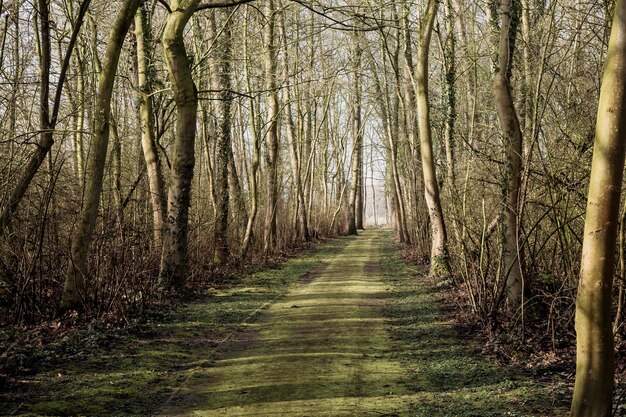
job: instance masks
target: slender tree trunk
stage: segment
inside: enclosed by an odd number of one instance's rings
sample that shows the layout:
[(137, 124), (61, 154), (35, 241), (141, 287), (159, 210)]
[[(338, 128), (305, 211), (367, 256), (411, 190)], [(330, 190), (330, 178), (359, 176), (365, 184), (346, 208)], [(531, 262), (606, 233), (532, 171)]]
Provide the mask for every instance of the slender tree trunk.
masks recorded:
[(523, 286), (518, 244), (518, 217), (520, 201), (519, 195), (522, 171), (522, 136), (518, 117), (514, 106), (510, 79), (512, 62), (515, 44), (516, 24), (518, 10), (513, 0), (502, 0), (499, 12), (501, 16), (500, 21), (500, 32), (498, 46), (498, 58), (495, 69), (494, 88), (494, 97), (502, 132), (502, 136), (506, 157), (506, 177), (504, 191), (505, 205), (504, 209), (502, 251), (504, 262), (504, 269), (509, 311), (515, 314), (522, 306)]
[(523, 58), (523, 78), (521, 92), (523, 128), (527, 134), (531, 130), (532, 118), (532, 79), (531, 66), (532, 64), (530, 51), (531, 43), (530, 18), (530, 4), (529, 0), (521, 0), (521, 30), (523, 45), (522, 44)]
[(276, 226), (276, 213), (278, 198), (278, 165), (279, 161), (278, 130), (278, 114), (279, 110), (278, 97), (276, 86), (276, 58), (275, 35), (275, 25), (276, 19), (274, 7), (274, 0), (265, 0), (265, 17), (266, 21), (264, 33), (264, 60), (266, 87), (268, 93), (267, 106), (267, 131), (265, 137), (267, 149), (266, 160), (268, 169), (266, 186), (267, 196), (267, 201), (264, 231), (264, 240), (263, 252), (266, 257), (276, 246), (277, 231)]
[(444, 54), (445, 86), (444, 91), (446, 107), (444, 134), (444, 141), (446, 157), (446, 164), (447, 172), (445, 184), (449, 186), (451, 192), (454, 192), (456, 180), (455, 169), (455, 145), (454, 138), (455, 134), (456, 112), (456, 89), (455, 85), (456, 75), (456, 41), (454, 31), (454, 18), (451, 0), (445, 0), (445, 20), (446, 36), (443, 56)]
[(431, 274), (439, 276), (449, 276), (449, 266), (446, 231), (437, 180), (434, 160), (430, 116), (430, 108), (428, 98), (428, 56), (432, 31), (437, 11), (439, 0), (429, 0), (426, 12), (422, 19), (416, 69), (416, 94), (420, 143), (425, 191), (425, 198), (428, 208), (431, 226)]
[(122, 241), (124, 240), (124, 224), (123, 209), (122, 186), (122, 147), (116, 120), (111, 121), (111, 132), (113, 136), (112, 160), (113, 192), (114, 196), (117, 222), (117, 224)]
[(80, 46), (77, 51), (75, 60), (77, 68), (77, 103), (76, 130), (74, 133), (74, 150), (76, 177), (81, 188), (84, 186), (84, 136), (83, 132), (85, 125), (85, 91), (86, 87), (85, 82), (85, 66), (82, 49)]
[[(357, 32), (353, 37), (353, 80), (352, 126), (352, 138), (353, 144), (352, 157), (352, 177), (348, 209), (348, 222), (347, 235), (357, 235), (357, 221), (359, 205), (356, 201), (361, 200), (360, 204), (362, 209), (362, 198), (358, 197), (363, 195), (360, 189), (360, 178), (362, 174), (362, 150), (363, 142), (361, 106), (362, 91), (361, 76), (362, 47), (360, 44), (359, 34)], [(361, 228), (362, 226), (362, 214), (361, 217)]]
[[(292, 114), (291, 103), (291, 90), (288, 86), (285, 90), (285, 112), (284, 116), (287, 126), (287, 135), (292, 172), (293, 181), (296, 197), (296, 207), (297, 237), (307, 243), (310, 239), (308, 221), (307, 208), (301, 176), (300, 161), (300, 156), (298, 152), (298, 146), (296, 129)], [(283, 73), (284, 83), (288, 83), (289, 69), (289, 57), (288, 53), (284, 19), (284, 12), (281, 16), (281, 33), (283, 41), (283, 55), (284, 59), (283, 66)]]
[(105, 164), (109, 140), (111, 105), (112, 94), (120, 56), (124, 41), (139, 5), (139, 0), (128, 0), (121, 9), (110, 33), (103, 69), (101, 73), (96, 101), (95, 120), (95, 134), (87, 164), (84, 201), (75, 230), (72, 235), (71, 248), (70, 252), (71, 256), (64, 284), (63, 294), (60, 305), (61, 311), (83, 308), (84, 278), (87, 273), (87, 258), (97, 217), (103, 182)]
[[(251, 199), (251, 205), (244, 236), (240, 251), (239, 257), (242, 261), (246, 256), (252, 239), (255, 220), (258, 212), (258, 183), (257, 179), (260, 162), (260, 149), (261, 143), (257, 121), (256, 102), (255, 98), (250, 98), (249, 103), (249, 111), (250, 127), (252, 139), (252, 156), (250, 177), (249, 179)], [(249, 68), (248, 28), (247, 26), (248, 18), (248, 10), (247, 8), (244, 17), (244, 54), (243, 58), (244, 74), (247, 89), (251, 91), (251, 84)]]
[(213, 87), (218, 92), (218, 99), (215, 103), (218, 122), (217, 137), (217, 159), (215, 164), (216, 178), (217, 213), (215, 219), (214, 235), (215, 247), (215, 262), (219, 265), (227, 264), (229, 257), (228, 232), (229, 206), (230, 195), (229, 188), (229, 165), (231, 150), (231, 105), (232, 101), (231, 82), (231, 24), (227, 20), (219, 35), (217, 31), (216, 11), (211, 16), (211, 27), (213, 35), (219, 38), (214, 40), (216, 46), (213, 54), (214, 66), (212, 73)]
[[(245, 222), (247, 222), (248, 212), (245, 202), (243, 189), (242, 188), (238, 170), (232, 146), (229, 149), (228, 173), (229, 177), (229, 185), (231, 196), (234, 201), (234, 206), (239, 213), (235, 214), (237, 219), (244, 218), (243, 227), (245, 230)], [(244, 169), (244, 174), (242, 174), (245, 178), (246, 174)]]
[(139, 110), (141, 132), (141, 142), (147, 173), (153, 216), (153, 225), (155, 245), (160, 248), (162, 242), (163, 224), (165, 217), (166, 204), (165, 197), (165, 186), (156, 142), (153, 110), (152, 91), (152, 74), (150, 66), (153, 54), (152, 36), (148, 13), (145, 0), (143, 0), (135, 18), (135, 29), (138, 70)]
[(614, 377), (614, 356), (611, 311), (615, 253), (619, 216), (619, 208), (623, 174), (626, 143), (624, 139), (626, 135), (626, 0), (617, 0), (615, 8), (606, 62), (602, 80), (596, 123), (596, 130), (585, 223), (580, 276), (576, 306), (575, 324), (577, 337), (577, 363), (575, 387), (571, 410), (572, 417), (610, 417), (612, 413), (612, 404)]
[(185, 47), (183, 35), (185, 27), (201, 0), (174, 0), (164, 30), (162, 38), (163, 48), (176, 105), (176, 129), (170, 173), (166, 222), (164, 230), (160, 277), (162, 285), (179, 289), (184, 286), (188, 267), (188, 220), (191, 197), (191, 189), (195, 159), (194, 151), (196, 131), (198, 100), (196, 87), (192, 77), (191, 66)]

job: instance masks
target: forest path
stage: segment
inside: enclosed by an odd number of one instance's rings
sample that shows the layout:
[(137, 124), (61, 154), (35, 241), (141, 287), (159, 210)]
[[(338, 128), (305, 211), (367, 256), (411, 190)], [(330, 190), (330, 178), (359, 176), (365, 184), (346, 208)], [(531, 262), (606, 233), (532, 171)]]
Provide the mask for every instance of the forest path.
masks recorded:
[(382, 274), (383, 256), (379, 249), (381, 240), (388, 244), (391, 239), (390, 232), (365, 231), (358, 238), (350, 239), (280, 300), (272, 305), (256, 323), (250, 325), (231, 343), (225, 347), (223, 356), (210, 368), (197, 371), (181, 391), (180, 399), (160, 410), (159, 415), (170, 416), (192, 415), (211, 416), (336, 416), (398, 415), (406, 411), (407, 405), (401, 396), (409, 394), (405, 373), (400, 362), (391, 356), (392, 343), (383, 309), (392, 287), (384, 283)]
[(448, 289), (427, 279), (422, 268), (405, 262), (395, 245), (392, 230), (368, 230), (355, 237), (332, 239), (285, 262), (279, 267), (232, 278), (230, 282), (208, 289), (206, 294), (172, 311), (151, 313), (131, 331), (76, 333), (74, 342), (65, 346), (66, 355), (56, 358), (53, 353), (43, 352), (39, 361), (30, 365), (33, 370), (9, 390), (0, 389), (0, 415), (23, 416), (210, 416), (375, 417), (386, 416), (439, 417), (566, 416), (571, 387), (552, 382), (541, 373), (533, 375), (495, 366), (477, 352), (481, 338), (461, 337), (443, 311), (441, 294)]
[(477, 354), (475, 341), (460, 338), (451, 323), (442, 318), (437, 296), (441, 289), (424, 279), (422, 272), (403, 261), (394, 244), (391, 230), (368, 230), (355, 237), (340, 239), (323, 261), (274, 303), (253, 323), (247, 325), (232, 341), (222, 346), (213, 365), (194, 370), (168, 403), (156, 414), (164, 416), (271, 416), (315, 417), (410, 416), (416, 417), (565, 416), (567, 401), (562, 387), (537, 382), (529, 376), (494, 366)]

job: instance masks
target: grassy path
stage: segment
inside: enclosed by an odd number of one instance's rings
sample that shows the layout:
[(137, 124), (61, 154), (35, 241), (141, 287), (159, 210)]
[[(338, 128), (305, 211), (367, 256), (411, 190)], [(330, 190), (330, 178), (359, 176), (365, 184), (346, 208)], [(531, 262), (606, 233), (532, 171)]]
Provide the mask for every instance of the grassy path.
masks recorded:
[(433, 288), (419, 283), (414, 273), (399, 257), (392, 243), (392, 234), (388, 231), (366, 231), (357, 238), (349, 239), (304, 281), (271, 306), (259, 321), (248, 326), (233, 343), (227, 344), (213, 367), (196, 370), (173, 401), (158, 412), (164, 416), (384, 416), (532, 416), (565, 415), (565, 408), (559, 408), (556, 399), (560, 396), (524, 377), (496, 368), (476, 356), (467, 341), (461, 341), (447, 323), (442, 323), (433, 296)]
[(392, 231), (370, 230), (355, 237), (332, 240), (276, 269), (246, 276), (228, 288), (216, 289), (170, 316), (142, 325), (139, 333), (117, 335), (107, 348), (79, 349), (74, 357), (38, 363), (36, 373), (23, 379), (19, 387), (0, 393), (0, 415), (44, 416), (67, 415), (112, 416), (260, 416), (327, 417), (398, 416), (426, 417), (567, 416), (565, 398), (569, 394), (561, 387), (534, 382), (530, 377), (495, 367), (475, 353), (475, 342), (459, 338), (450, 323), (444, 322), (438, 307), (437, 290), (414, 267), (405, 263), (394, 246)]
[(337, 416), (396, 415), (407, 408), (399, 396), (410, 392), (403, 382), (404, 374), (401, 364), (393, 360), (390, 353), (391, 342), (383, 312), (384, 304), (390, 290), (383, 282), (378, 267), (382, 260), (377, 250), (378, 240), (384, 236), (379, 233), (369, 232), (356, 239), (349, 240), (304, 282), (294, 288), (283, 298), (271, 306), (261, 321), (251, 325), (214, 366), (197, 373), (186, 389), (188, 393), (180, 403), (162, 410), (161, 415), (244, 416)]

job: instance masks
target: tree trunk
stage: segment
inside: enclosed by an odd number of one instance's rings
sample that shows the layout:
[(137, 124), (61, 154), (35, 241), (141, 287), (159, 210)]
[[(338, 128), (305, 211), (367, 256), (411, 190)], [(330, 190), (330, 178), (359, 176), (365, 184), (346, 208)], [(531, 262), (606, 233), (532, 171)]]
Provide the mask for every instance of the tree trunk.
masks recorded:
[(147, 173), (153, 216), (154, 243), (159, 249), (162, 243), (163, 224), (165, 216), (166, 203), (165, 198), (165, 188), (155, 135), (155, 127), (153, 111), (152, 90), (152, 75), (150, 67), (152, 60), (153, 51), (152, 36), (148, 13), (144, 0), (135, 16), (135, 34), (136, 38), (138, 79), (139, 101), (139, 111), (141, 131), (141, 142)]
[(516, 8), (512, 0), (502, 0), (499, 12), (501, 16), (500, 23), (500, 32), (498, 46), (498, 58), (495, 69), (494, 88), (494, 97), (502, 132), (502, 137), (506, 158), (506, 177), (504, 187), (504, 197), (505, 205), (504, 209), (502, 249), (509, 311), (515, 314), (522, 306), (523, 286), (518, 244), (518, 219), (520, 200), (519, 195), (522, 170), (522, 136), (518, 117), (514, 106), (510, 79), (511, 75), (511, 67), (515, 43), (516, 25)]
[[(297, 135), (291, 107), (291, 91), (288, 86), (285, 90), (285, 117), (287, 125), (287, 136), (290, 154), (293, 181), (293, 185), (297, 199), (296, 204), (297, 238), (307, 242), (310, 240), (306, 200), (305, 200), (300, 167), (300, 156), (298, 152), (298, 148)], [(285, 30), (284, 13), (281, 16), (281, 33), (283, 41), (283, 55), (284, 59), (283, 66), (283, 82), (288, 83), (289, 69), (289, 58), (287, 46), (287, 39)]]
[(109, 139), (110, 125), (111, 101), (116, 73), (120, 56), (124, 41), (140, 2), (139, 0), (128, 0), (121, 9), (110, 33), (103, 69), (100, 75), (95, 114), (95, 133), (88, 161), (85, 182), (85, 195), (83, 204), (76, 227), (72, 235), (69, 266), (65, 279), (63, 293), (60, 305), (61, 312), (71, 309), (80, 309), (83, 303), (84, 279), (87, 273), (87, 258), (97, 218), (103, 182), (105, 164)]
[(431, 274), (444, 277), (450, 275), (447, 248), (447, 237), (436, 174), (436, 170), (434, 160), (428, 96), (428, 55), (433, 26), (436, 16), (439, 0), (429, 0), (426, 12), (422, 19), (416, 69), (416, 94), (420, 143), (425, 191), (425, 198), (428, 208), (431, 226), (431, 247), (430, 268)]
[(268, 169), (266, 186), (267, 196), (267, 201), (264, 231), (264, 241), (263, 252), (266, 257), (276, 246), (277, 231), (276, 226), (276, 212), (278, 196), (278, 165), (279, 161), (278, 130), (278, 114), (279, 110), (278, 97), (276, 86), (276, 59), (275, 36), (275, 23), (276, 19), (273, 0), (266, 0), (264, 9), (266, 21), (264, 35), (264, 48), (265, 86), (268, 93), (267, 106), (267, 130), (265, 138), (267, 148), (266, 161)]
[[(247, 221), (244, 237), (241, 246), (239, 257), (242, 261), (246, 256), (252, 239), (254, 225), (258, 211), (258, 183), (257, 179), (260, 162), (260, 139), (259, 130), (257, 127), (257, 115), (255, 103), (255, 98), (251, 97), (249, 100), (249, 112), (250, 128), (252, 139), (252, 154), (251, 169), (249, 183), (251, 198), (251, 206)], [(248, 10), (247, 8), (244, 17), (244, 49), (243, 53), (244, 57), (244, 77), (247, 89), (251, 91), (251, 84), (249, 67), (248, 30), (247, 21), (248, 23)]]
[(610, 417), (612, 413), (612, 404), (614, 377), (614, 357), (611, 315), (612, 293), (620, 198), (624, 168), (626, 125), (626, 0), (616, 0), (615, 9), (606, 62), (602, 80), (596, 123), (596, 129), (583, 242), (580, 278), (576, 303), (575, 325), (577, 337), (577, 363), (575, 387), (571, 410), (572, 417)]
[(214, 234), (215, 248), (215, 262), (219, 265), (227, 264), (229, 258), (228, 229), (230, 195), (229, 188), (229, 165), (231, 150), (231, 105), (232, 101), (231, 82), (231, 22), (226, 21), (221, 33), (217, 32), (216, 12), (213, 12), (210, 23), (213, 35), (218, 39), (214, 39), (215, 47), (213, 54), (213, 65), (212, 78), (213, 88), (218, 92), (218, 99), (215, 103), (218, 123), (217, 136), (217, 160), (215, 164), (216, 177), (216, 190), (217, 210), (215, 220)]
[(455, 170), (455, 144), (454, 139), (455, 133), (456, 111), (456, 89), (455, 85), (456, 75), (456, 43), (453, 24), (454, 20), (453, 11), (451, 0), (444, 0), (445, 12), (445, 16), (446, 36), (443, 57), (444, 55), (445, 85), (444, 91), (446, 110), (445, 117), (444, 140), (446, 159), (446, 179), (445, 183), (453, 194), (456, 181)]
[(185, 47), (183, 35), (185, 27), (201, 0), (173, 0), (172, 11), (168, 17), (162, 38), (163, 48), (176, 105), (176, 129), (170, 173), (166, 222), (164, 230), (160, 277), (161, 285), (180, 289), (184, 286), (188, 268), (188, 218), (191, 199), (191, 189), (195, 159), (194, 150), (198, 107), (197, 90), (192, 77), (191, 66)]
[(361, 217), (361, 229), (362, 227), (362, 217), (357, 214), (360, 205), (362, 211), (362, 192), (360, 189), (360, 184), (362, 173), (362, 154), (363, 138), (361, 114), (361, 101), (362, 95), (361, 72), (362, 49), (359, 38), (359, 34), (357, 32), (353, 37), (353, 84), (352, 123), (352, 135), (353, 145), (351, 169), (352, 173), (352, 177), (349, 202), (348, 207), (348, 222), (347, 235), (357, 235), (357, 217)]

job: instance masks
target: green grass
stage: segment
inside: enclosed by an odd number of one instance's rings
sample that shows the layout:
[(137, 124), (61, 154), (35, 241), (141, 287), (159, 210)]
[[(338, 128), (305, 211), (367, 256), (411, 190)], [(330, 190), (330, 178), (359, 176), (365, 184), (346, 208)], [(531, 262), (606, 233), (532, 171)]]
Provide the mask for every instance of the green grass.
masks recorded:
[(394, 345), (394, 357), (403, 364), (409, 375), (409, 387), (415, 392), (410, 401), (409, 415), (416, 417), (485, 417), (518, 416), (531, 417), (564, 416), (568, 415), (566, 394), (556, 386), (535, 381), (531, 377), (516, 371), (499, 368), (477, 354), (477, 348), (481, 341), (479, 336), (474, 340), (459, 337), (452, 323), (445, 322), (436, 300), (438, 291), (445, 291), (444, 287), (438, 287), (426, 278), (426, 270), (419, 272), (405, 263), (391, 243), (390, 238), (385, 238), (379, 248), (384, 261), (381, 266), (385, 280), (393, 289), (393, 302), (388, 304), (386, 314), (390, 321)]

